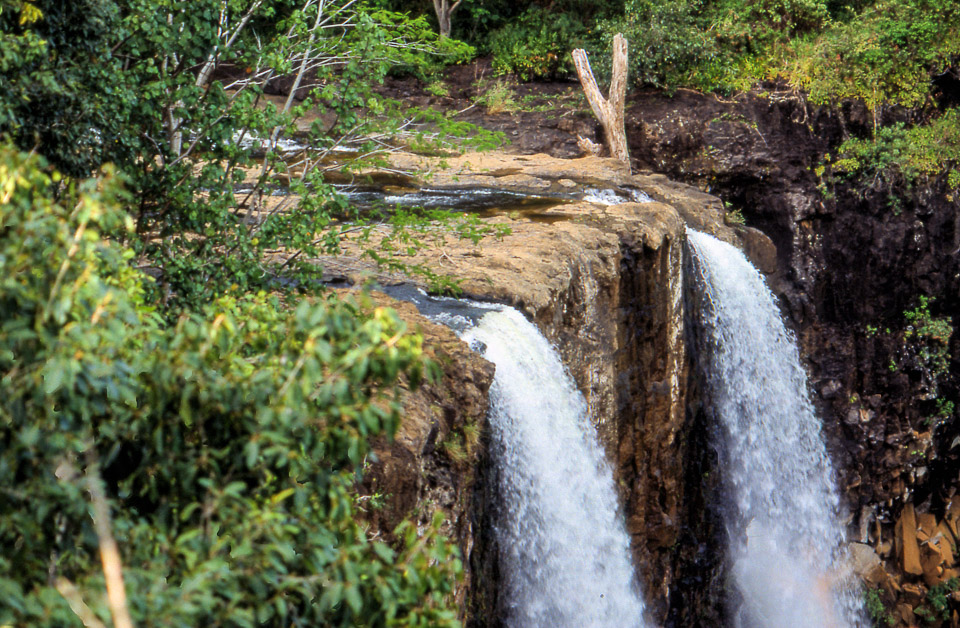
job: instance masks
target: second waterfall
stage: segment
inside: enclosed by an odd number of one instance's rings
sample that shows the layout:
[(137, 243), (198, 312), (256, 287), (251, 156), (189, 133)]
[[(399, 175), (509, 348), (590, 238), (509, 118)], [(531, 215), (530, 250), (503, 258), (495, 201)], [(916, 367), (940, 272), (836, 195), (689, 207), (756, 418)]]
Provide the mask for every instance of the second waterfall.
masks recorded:
[(532, 323), (511, 307), (489, 313), (461, 336), (497, 367), (491, 391), (491, 413), (492, 453), (497, 470), (503, 517), (496, 527), (507, 602), (505, 622), (510, 626), (556, 628), (642, 627), (643, 606), (635, 585), (628, 538), (619, 514), (612, 476), (587, 415), (587, 406), (553, 348)]
[(855, 626), (862, 624), (859, 594), (851, 585), (843, 553), (844, 532), (840, 517), (840, 503), (819, 422), (811, 404), (796, 345), (784, 326), (774, 299), (759, 273), (736, 248), (703, 233), (687, 231), (691, 265), (690, 279), (696, 282), (694, 302), (700, 365), (707, 395), (704, 401), (721, 429), (721, 468), (731, 501), (725, 514), (731, 577), (740, 599), (730, 623), (741, 628), (819, 627), (828, 628)]

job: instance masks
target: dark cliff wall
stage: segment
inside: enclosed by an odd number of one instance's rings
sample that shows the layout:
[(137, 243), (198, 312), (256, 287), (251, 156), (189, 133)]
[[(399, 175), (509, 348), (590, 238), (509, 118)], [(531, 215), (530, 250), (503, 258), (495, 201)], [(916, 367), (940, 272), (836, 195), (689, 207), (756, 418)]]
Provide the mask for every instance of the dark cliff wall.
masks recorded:
[(914, 188), (885, 189), (873, 182), (845, 183), (824, 188), (815, 171), (826, 153), (835, 149), (849, 132), (862, 131), (870, 121), (863, 108), (851, 103), (835, 109), (811, 107), (797, 93), (746, 95), (730, 101), (682, 91), (672, 98), (653, 93), (638, 95), (628, 117), (631, 151), (637, 164), (693, 184), (718, 195), (776, 243), (776, 271), (769, 279), (799, 340), (851, 517), (850, 539), (866, 541), (879, 552), (891, 577), (875, 576), (869, 584), (883, 584), (885, 601), (900, 622), (911, 622), (910, 609), (924, 606), (923, 591), (957, 572), (945, 559), (923, 556), (923, 575), (905, 564), (902, 536), (924, 538), (923, 525), (900, 521), (906, 504), (943, 522), (957, 488), (960, 454), (956, 413), (943, 417), (944, 401), (957, 401), (960, 334), (951, 336), (947, 368), (938, 367), (929, 356), (936, 343), (918, 336), (903, 313), (917, 308), (921, 296), (937, 297), (929, 306), (930, 318), (952, 316), (960, 324), (960, 202), (942, 179)]

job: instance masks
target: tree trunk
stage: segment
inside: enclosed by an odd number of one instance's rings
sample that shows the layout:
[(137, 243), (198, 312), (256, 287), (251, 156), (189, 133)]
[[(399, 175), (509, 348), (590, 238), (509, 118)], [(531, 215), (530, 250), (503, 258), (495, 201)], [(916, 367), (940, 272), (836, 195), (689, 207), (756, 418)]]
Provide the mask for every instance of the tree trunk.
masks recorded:
[(625, 130), (625, 122), (624, 111), (627, 76), (628, 43), (619, 32), (613, 39), (613, 50), (612, 77), (608, 99), (604, 98), (596, 82), (585, 51), (581, 49), (574, 50), (572, 54), (578, 75), (591, 108), (603, 127), (607, 146), (612, 156), (629, 166), (630, 162)]
[(451, 29), (451, 19), (454, 12), (459, 6), (462, 0), (457, 0), (451, 5), (449, 0), (433, 0), (433, 3), (439, 26), (439, 33), (441, 37), (449, 37)]

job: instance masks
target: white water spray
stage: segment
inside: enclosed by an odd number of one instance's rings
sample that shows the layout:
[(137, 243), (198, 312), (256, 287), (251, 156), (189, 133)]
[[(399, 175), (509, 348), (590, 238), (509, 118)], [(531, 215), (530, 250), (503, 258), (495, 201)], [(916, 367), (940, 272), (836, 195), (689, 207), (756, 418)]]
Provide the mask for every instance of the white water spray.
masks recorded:
[(861, 602), (847, 567), (842, 545), (844, 535), (840, 517), (840, 503), (819, 422), (814, 413), (795, 342), (783, 325), (775, 300), (760, 275), (739, 250), (708, 235), (687, 230), (695, 281), (699, 282), (697, 310), (708, 399), (724, 433), (722, 467), (737, 511), (726, 515), (732, 576), (743, 600), (731, 621), (742, 628), (833, 627), (862, 625)]
[(505, 620), (508, 626), (527, 628), (605, 628), (642, 626), (643, 605), (635, 586), (628, 537), (620, 517), (611, 473), (588, 418), (586, 404), (554, 350), (533, 324), (511, 307), (485, 314), (477, 325), (464, 331), (461, 337), (497, 367), (490, 393), (491, 405), (490, 421), (492, 454), (497, 470), (503, 517), (496, 527), (507, 607)]

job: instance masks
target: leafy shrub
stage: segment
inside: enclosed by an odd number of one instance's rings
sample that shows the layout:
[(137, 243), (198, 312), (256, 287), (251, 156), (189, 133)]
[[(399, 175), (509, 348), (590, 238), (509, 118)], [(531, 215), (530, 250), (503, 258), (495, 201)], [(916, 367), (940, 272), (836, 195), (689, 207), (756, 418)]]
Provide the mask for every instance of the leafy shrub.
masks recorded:
[(795, 35), (820, 28), (828, 17), (827, 5), (822, 0), (723, 0), (710, 8), (711, 25), (717, 32), (718, 38), (726, 40), (727, 44), (748, 51), (755, 51), (759, 45), (775, 40), (786, 40)]
[(489, 114), (493, 114), (505, 112), (511, 112), (517, 109), (517, 103), (512, 89), (509, 84), (504, 80), (499, 80), (487, 85), (483, 85), (478, 88), (482, 91), (476, 101), (484, 106)]
[(532, 7), (515, 21), (511, 22), (491, 35), (490, 48), (493, 55), (493, 68), (499, 74), (514, 73), (522, 80), (547, 79), (569, 75), (574, 69), (570, 52), (580, 46), (587, 32), (582, 23), (570, 14), (555, 14), (538, 7)]
[[(198, 0), (182, 11), (161, 0), (80, 0), (76, 2), (0, 0), (0, 133), (24, 151), (35, 150), (67, 176), (86, 177), (104, 163), (114, 163), (127, 179), (128, 207), (137, 227), (124, 235), (143, 265), (151, 267), (159, 280), (147, 287), (168, 312), (196, 307), (230, 291), (271, 289), (279, 274), (302, 286), (318, 280), (320, 269), (308, 260), (337, 250), (341, 220), (350, 209), (322, 176), (329, 166), (320, 152), (338, 146), (356, 149), (358, 155), (376, 156), (385, 146), (368, 138), (414, 128), (372, 89), (392, 66), (427, 68), (431, 58), (470, 54), (468, 47), (448, 39), (438, 40), (425, 19), (415, 19), (345, 1), (291, 3), (286, 0), (242, 1)], [(300, 124), (300, 140), (316, 151), (289, 173), (295, 159), (276, 150), (278, 141), (290, 138), (306, 114), (334, 121), (330, 124)], [(303, 66), (301, 101), (278, 104), (263, 97), (272, 79), (296, 77)], [(313, 70), (292, 61), (303, 55), (310, 57)], [(24, 20), (26, 6), (40, 10)]]
[(598, 27), (601, 35), (601, 45), (592, 62), (598, 74), (609, 77), (611, 63), (609, 51), (614, 34), (622, 32), (629, 45), (629, 69), (632, 80), (636, 85), (675, 88), (691, 81), (694, 75), (716, 61), (715, 41), (703, 27), (700, 16), (701, 0), (673, 0), (666, 2), (658, 0), (627, 0), (623, 17), (602, 22)]
[(896, 621), (892, 614), (888, 611), (880, 597), (881, 590), (876, 588), (873, 588), (864, 590), (864, 605), (871, 620), (874, 628), (887, 628), (896, 624)]
[(794, 53), (795, 62), (787, 71), (793, 83), (809, 91), (810, 97), (814, 102), (836, 101), (845, 98), (859, 98), (872, 108), (890, 104), (898, 104), (910, 107), (923, 105), (931, 92), (930, 77), (947, 69), (960, 52), (960, 6), (952, 0), (881, 0), (848, 22), (834, 25), (818, 37), (799, 42)]
[(414, 385), (429, 366), (422, 358), (420, 337), (408, 335), (389, 309), (367, 310), (332, 297), (290, 306), (264, 294), (222, 298), (168, 326), (144, 300), (146, 277), (127, 264), (133, 252), (100, 237), (100, 232), (125, 232), (133, 223), (115, 208), (120, 190), (112, 176), (62, 188), (56, 201), (43, 163), (3, 148), (0, 152), (0, 396), (0, 491), (0, 599), (0, 625), (78, 626), (77, 601), (105, 623), (110, 621), (100, 561), (99, 527), (106, 523), (86, 498), (103, 488), (112, 514), (111, 534), (119, 545), (131, 614), (139, 626), (456, 625), (455, 614), (445, 601), (461, 565), (453, 547), (437, 536), (437, 523), (420, 534), (413, 525), (401, 529), (397, 546), (369, 540), (356, 515), (355, 481), (373, 436), (393, 433), (400, 418), (395, 386), (402, 375)]
[(927, 594), (923, 604), (915, 609), (915, 613), (921, 617), (928, 623), (940, 622), (950, 619), (950, 601), (948, 596), (960, 588), (960, 579), (955, 577), (931, 587)]
[(905, 184), (909, 187), (920, 181), (941, 175), (946, 175), (949, 183), (950, 171), (960, 165), (960, 109), (951, 109), (929, 123), (910, 127), (900, 124), (879, 128), (873, 138), (866, 139), (852, 138), (841, 145), (832, 164), (833, 172), (841, 176), (891, 185)]

